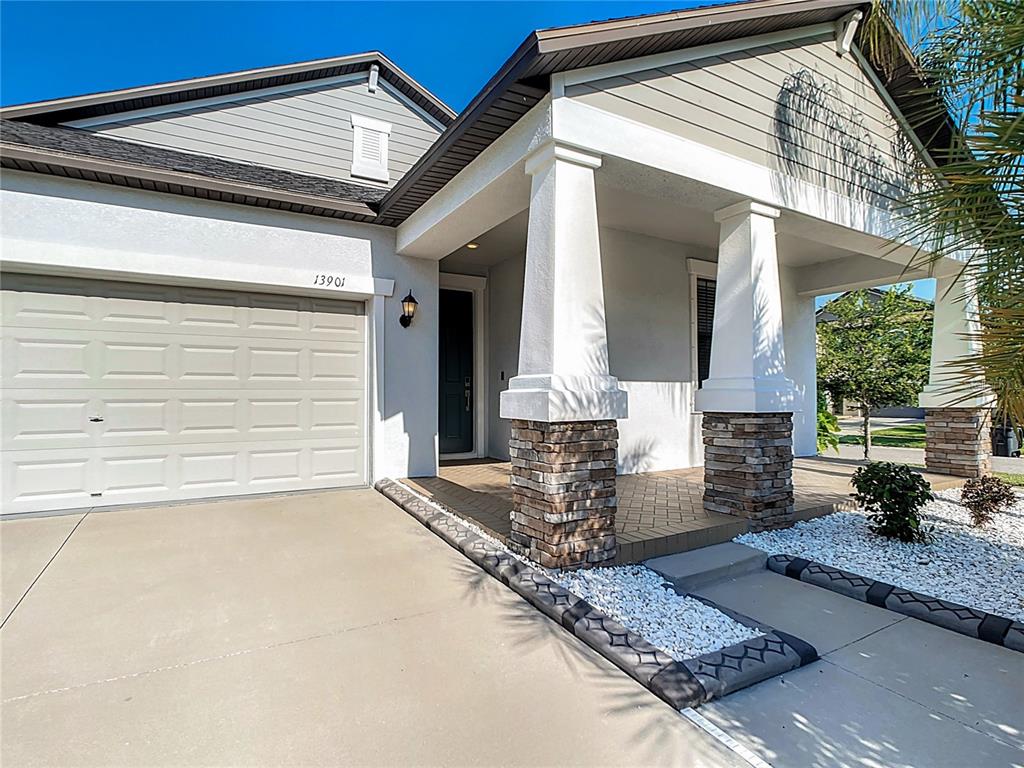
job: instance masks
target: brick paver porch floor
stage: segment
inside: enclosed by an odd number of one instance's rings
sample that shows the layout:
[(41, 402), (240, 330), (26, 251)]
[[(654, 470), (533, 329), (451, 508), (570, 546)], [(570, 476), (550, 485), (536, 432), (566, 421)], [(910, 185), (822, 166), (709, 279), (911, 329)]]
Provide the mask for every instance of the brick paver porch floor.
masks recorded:
[[(727, 515), (705, 512), (702, 505), (703, 468), (686, 469), (617, 476), (618, 506), (616, 521), (620, 563), (637, 562), (653, 557), (684, 551), (727, 541), (746, 530), (746, 521)], [(461, 461), (442, 461), (438, 477), (415, 478), (404, 481), (436, 502), (469, 519), (504, 540), (511, 528), (509, 517), (512, 505), (508, 463), (493, 459)], [(851, 506), (849, 478), (862, 462), (828, 457), (795, 459), (793, 475), (797, 519), (809, 519)], [(924, 474), (935, 489), (960, 484), (960, 480), (942, 475)]]

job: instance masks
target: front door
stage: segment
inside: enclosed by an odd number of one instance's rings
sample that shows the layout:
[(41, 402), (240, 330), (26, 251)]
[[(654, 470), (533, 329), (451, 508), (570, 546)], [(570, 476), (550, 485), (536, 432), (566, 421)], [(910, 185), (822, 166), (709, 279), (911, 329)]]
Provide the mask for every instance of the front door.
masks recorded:
[(473, 293), (466, 291), (441, 289), (440, 293), (439, 336), (439, 445), (441, 454), (468, 453), (473, 451)]

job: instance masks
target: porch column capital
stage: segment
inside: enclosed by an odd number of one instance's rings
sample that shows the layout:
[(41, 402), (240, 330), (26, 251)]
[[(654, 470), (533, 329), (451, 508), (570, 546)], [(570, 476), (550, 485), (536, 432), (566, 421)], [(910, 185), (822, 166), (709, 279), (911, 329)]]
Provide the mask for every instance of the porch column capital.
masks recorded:
[(720, 224), (719, 252), (712, 340), (710, 375), (696, 395), (696, 406), (701, 411), (719, 413), (758, 413), (801, 411), (794, 383), (785, 375), (786, 366), (783, 335), (782, 304), (776, 244), (775, 220), (780, 214), (779, 209), (749, 200), (719, 210), (714, 216)]
[(526, 157), (525, 166), (525, 172), (529, 175), (533, 176), (544, 171), (558, 160), (594, 170), (602, 166), (602, 157), (554, 141), (550, 141), (537, 148)]
[(714, 215), (715, 222), (722, 223), (729, 219), (741, 216), (749, 216), (754, 215), (766, 217), (772, 219), (778, 219), (782, 212), (777, 208), (758, 202), (751, 200), (745, 200), (718, 210)]
[(626, 417), (627, 394), (609, 373), (604, 294), (594, 172), (601, 165), (601, 158), (555, 142), (547, 142), (527, 157), (525, 170), (532, 178), (526, 256), (518, 373), (500, 396), (500, 417), (547, 423), (607, 420)]

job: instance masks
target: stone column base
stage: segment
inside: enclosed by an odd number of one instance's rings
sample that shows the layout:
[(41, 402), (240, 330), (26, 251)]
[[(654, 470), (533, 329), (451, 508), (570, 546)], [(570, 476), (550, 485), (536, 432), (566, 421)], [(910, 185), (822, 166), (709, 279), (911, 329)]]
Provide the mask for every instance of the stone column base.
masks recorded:
[(616, 557), (615, 515), (617, 502), (615, 481), (618, 431), (615, 420), (594, 421), (544, 422), (512, 420), (510, 451), (512, 467), (511, 483), (513, 492), (512, 531), (508, 538), (509, 547), (545, 567), (556, 568), (588, 567), (609, 563)]
[(735, 413), (705, 412), (703, 418), (703, 441), (705, 445), (705, 471), (703, 505), (706, 511), (728, 514), (747, 518), (751, 532), (790, 526), (794, 521), (794, 498), (792, 480), (792, 413)]
[(990, 455), (991, 451), (991, 408), (966, 408), (951, 407), (947, 408), (925, 408), (926, 437), (925, 458), (926, 469), (933, 472), (971, 478), (977, 478), (989, 473), (991, 469)]

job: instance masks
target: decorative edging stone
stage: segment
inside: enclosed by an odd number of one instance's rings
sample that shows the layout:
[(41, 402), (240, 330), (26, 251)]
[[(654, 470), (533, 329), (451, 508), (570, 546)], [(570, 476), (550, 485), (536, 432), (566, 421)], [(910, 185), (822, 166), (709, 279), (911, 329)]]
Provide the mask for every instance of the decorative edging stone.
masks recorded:
[[(377, 490), (484, 570), (676, 709), (693, 707), (803, 665), (818, 658), (813, 648), (799, 639), (757, 624), (743, 616), (743, 623), (768, 630), (765, 635), (694, 658), (678, 661), (515, 556), (493, 541), (478, 534), (452, 516), (435, 507), (398, 482), (386, 478), (375, 485)], [(711, 601), (701, 598), (703, 602), (725, 611)]]
[(1000, 616), (922, 594), (813, 561), (786, 554), (768, 556), (767, 567), (774, 572), (883, 608), (908, 616), (978, 639), (1024, 653), (1024, 624)]

